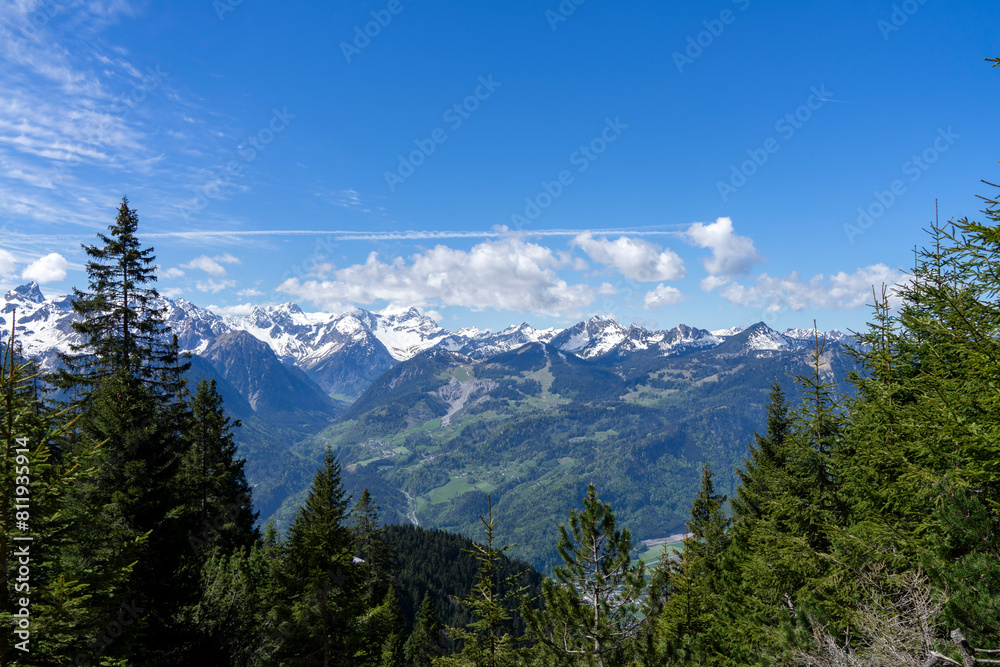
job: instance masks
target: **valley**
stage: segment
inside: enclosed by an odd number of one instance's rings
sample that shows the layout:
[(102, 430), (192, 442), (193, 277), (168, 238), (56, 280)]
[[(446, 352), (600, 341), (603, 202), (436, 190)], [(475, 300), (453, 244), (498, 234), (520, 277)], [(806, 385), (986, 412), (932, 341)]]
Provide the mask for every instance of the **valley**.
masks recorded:
[[(639, 543), (683, 533), (703, 463), (713, 466), (719, 490), (731, 495), (752, 434), (762, 428), (769, 385), (776, 380), (791, 391), (794, 376), (808, 372), (812, 332), (797, 330), (782, 334), (761, 323), (714, 333), (685, 326), (657, 333), (598, 316), (562, 331), (537, 331), (525, 323), (495, 334), (471, 329), (448, 333), (414, 309), (387, 314), (354, 311), (343, 315), (307, 314), (293, 304), (259, 309), (246, 318), (223, 318), (187, 302), (163, 300), (169, 324), (192, 355), (191, 379), (215, 378), (231, 413), (244, 424), (236, 433), (261, 520), (286, 529), (327, 449), (332, 447), (343, 468), (345, 489), (356, 498), (368, 488), (389, 522), (417, 524), (475, 536), (489, 494), (500, 522), (500, 539), (514, 545), (511, 554), (545, 570), (556, 561), (553, 527), (594, 482)], [(72, 342), (65, 299), (47, 300), (30, 284), (6, 294), (2, 318), (18, 307), (19, 338), (31, 353), (48, 363)], [(842, 386), (852, 362), (843, 349), (848, 337), (835, 331), (828, 334), (824, 373)]]

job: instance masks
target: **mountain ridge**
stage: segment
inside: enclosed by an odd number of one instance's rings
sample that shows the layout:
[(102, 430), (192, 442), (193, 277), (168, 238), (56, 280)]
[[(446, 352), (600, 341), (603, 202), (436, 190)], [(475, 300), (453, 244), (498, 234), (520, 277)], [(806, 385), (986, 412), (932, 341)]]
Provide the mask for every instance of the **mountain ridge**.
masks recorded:
[[(672, 357), (701, 349), (734, 348), (729, 340), (746, 338), (749, 329), (755, 332), (743, 352), (764, 352), (812, 345), (813, 330), (803, 329), (774, 330), (763, 323), (712, 331), (681, 324), (671, 329), (653, 331), (635, 324), (625, 325), (608, 316), (595, 316), (563, 329), (537, 329), (525, 321), (496, 332), (469, 327), (450, 332), (415, 308), (378, 312), (357, 308), (341, 313), (306, 312), (295, 303), (256, 307), (246, 316), (223, 316), (184, 299), (160, 298), (156, 305), (163, 308), (167, 322), (185, 353), (204, 354), (218, 337), (240, 330), (267, 344), (281, 362), (298, 367), (327, 393), (357, 396), (384, 371), (435, 346), (480, 360), (532, 343), (551, 344), (555, 349), (587, 359), (620, 358), (639, 353)], [(8, 335), (10, 312), (18, 307), (18, 336), (26, 352), (47, 367), (56, 365), (56, 352), (71, 353), (70, 345), (83, 342), (70, 326), (74, 318), (70, 297), (45, 298), (38, 284), (31, 282), (8, 291), (0, 300), (0, 336)], [(835, 329), (820, 334), (841, 343), (851, 337)]]

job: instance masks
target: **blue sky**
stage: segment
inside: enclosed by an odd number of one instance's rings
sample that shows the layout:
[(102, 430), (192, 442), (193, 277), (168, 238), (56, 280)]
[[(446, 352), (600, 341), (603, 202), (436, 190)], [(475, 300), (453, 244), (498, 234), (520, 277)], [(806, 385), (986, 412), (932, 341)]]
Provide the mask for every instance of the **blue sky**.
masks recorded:
[(404, 0), (340, 2), (57, 0), (8, 0), (0, 10), (0, 289), (36, 278), (50, 295), (85, 285), (81, 245), (110, 224), (123, 194), (139, 211), (141, 236), (157, 249), (161, 292), (228, 313), (246, 312), (252, 305), (296, 301), (307, 310), (417, 305), (449, 327), (499, 328), (525, 319), (537, 326), (563, 326), (597, 313), (664, 329), (680, 323), (715, 329), (765, 320), (774, 327), (860, 328), (866, 322), (872, 284), (900, 280), (939, 200), (942, 219), (980, 216), (982, 179), (998, 182), (1000, 74), (983, 60), (1000, 55), (1000, 4), (868, 0), (834, 4), (724, 0), (690, 3), (547, 0), (483, 4)]

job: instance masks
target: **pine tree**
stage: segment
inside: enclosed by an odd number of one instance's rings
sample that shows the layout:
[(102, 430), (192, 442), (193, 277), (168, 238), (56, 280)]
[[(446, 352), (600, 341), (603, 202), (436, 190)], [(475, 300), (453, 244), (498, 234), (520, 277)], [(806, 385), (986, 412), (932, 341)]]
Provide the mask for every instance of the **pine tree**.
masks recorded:
[(151, 284), (156, 281), (153, 248), (142, 248), (137, 236), (138, 216), (135, 210), (129, 208), (127, 199), (123, 198), (115, 223), (109, 227), (110, 234), (97, 234), (103, 245), (83, 245), (89, 259), (86, 265), (90, 286), (89, 292), (74, 289), (73, 309), (82, 319), (73, 323), (73, 329), (84, 337), (84, 342), (71, 347), (75, 355), (62, 355), (61, 359), (68, 369), (61, 374), (62, 384), (86, 395), (103, 380), (120, 373), (152, 389), (154, 394), (172, 399), (180, 388), (178, 377), (188, 366), (179, 362), (176, 348), (164, 319), (164, 308), (157, 304), (158, 294)]
[(215, 381), (202, 378), (189, 404), (188, 417), (184, 431), (184, 439), (187, 450), (181, 473), (181, 481), (188, 495), (187, 504), (191, 508), (190, 525), (197, 527), (187, 539), (195, 552), (201, 552), (214, 547), (229, 555), (239, 548), (248, 548), (259, 540), (259, 534), (254, 526), (258, 514), (253, 510), (250, 487), (244, 473), (245, 460), (238, 457), (233, 429), (240, 427), (239, 421), (234, 422), (226, 415), (221, 396), (217, 390)]
[(407, 667), (431, 667), (434, 663), (435, 659), (443, 655), (443, 649), (440, 624), (429, 595), (426, 592), (418, 612), (412, 633), (405, 643), (404, 650)]
[(328, 447), (322, 468), (317, 472), (306, 500), (295, 516), (284, 550), (286, 593), (290, 598), (289, 614), (293, 625), (279, 654), (291, 664), (334, 666), (352, 665), (357, 643), (355, 618), (358, 614), (361, 595), (358, 584), (361, 577), (354, 563), (354, 540), (348, 524), (348, 502), (342, 485), (340, 465), (332, 451)]
[(715, 493), (712, 471), (706, 463), (703, 469), (701, 488), (693, 503), (691, 516), (679, 563), (665, 558), (654, 575), (654, 580), (665, 594), (665, 601), (658, 615), (657, 641), (659, 650), (663, 657), (677, 661), (681, 664), (717, 664), (717, 659), (723, 650), (719, 630), (724, 576), (724, 558), (729, 545), (727, 530), (729, 523), (722, 509), (727, 497)]
[(560, 523), (557, 549), (565, 564), (554, 568), (555, 581), (543, 581), (544, 610), (535, 610), (524, 604), (522, 611), (533, 636), (553, 659), (562, 662), (573, 660), (598, 667), (611, 667), (627, 664), (629, 644), (641, 625), (639, 614), (639, 600), (645, 586), (644, 565), (632, 566), (630, 556), (633, 546), (629, 530), (618, 530), (611, 506), (599, 500), (591, 483), (582, 512), (570, 510), (569, 527)]
[(434, 664), (448, 667), (510, 667), (518, 663), (519, 652), (515, 646), (510, 627), (512, 608), (521, 603), (529, 604), (525, 597), (526, 587), (517, 584), (523, 573), (515, 573), (501, 578), (499, 572), (499, 559), (510, 547), (497, 548), (494, 544), (498, 521), (493, 518), (491, 497), (487, 496), (488, 512), (486, 517), (479, 516), (485, 535), (485, 544), (475, 543), (471, 552), (479, 563), (477, 582), (461, 603), (471, 611), (474, 620), (465, 628), (447, 628), (450, 635), (464, 644), (462, 650), (454, 656), (440, 660)]

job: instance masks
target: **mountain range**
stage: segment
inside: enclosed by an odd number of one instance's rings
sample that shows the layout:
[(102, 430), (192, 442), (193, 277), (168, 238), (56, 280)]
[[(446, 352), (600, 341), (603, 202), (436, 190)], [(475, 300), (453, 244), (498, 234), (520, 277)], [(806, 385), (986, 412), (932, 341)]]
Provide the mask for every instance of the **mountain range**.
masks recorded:
[[(536, 329), (524, 322), (497, 332), (467, 327), (452, 333), (415, 308), (374, 312), (358, 308), (344, 313), (306, 313), (295, 303), (256, 307), (246, 316), (221, 316), (181, 298), (174, 300), (162, 297), (153, 305), (164, 309), (166, 323), (177, 336), (182, 351), (219, 360), (225, 353), (218, 350), (247, 339), (237, 334), (243, 332), (266, 345), (282, 363), (298, 368), (328, 394), (356, 395), (389, 368), (434, 347), (481, 360), (531, 343), (548, 343), (559, 350), (585, 359), (622, 358), (641, 352), (669, 358), (699, 349), (713, 349), (747, 330), (741, 326), (712, 332), (683, 325), (669, 330), (651, 331), (636, 325), (624, 326), (612, 318), (597, 316), (564, 329)], [(26, 352), (50, 368), (56, 364), (57, 352), (69, 353), (71, 345), (82, 341), (72, 330), (72, 303), (69, 296), (46, 299), (37, 283), (33, 282), (9, 290), (0, 300), (0, 326), (7, 337), (13, 312), (17, 308), (17, 337)], [(797, 349), (813, 345), (813, 330), (789, 329), (781, 334), (760, 323), (743, 345), (747, 353)], [(835, 330), (819, 333), (831, 341), (842, 342), (850, 336)]]
[[(450, 332), (415, 308), (375, 312), (359, 309), (343, 313), (307, 313), (293, 303), (259, 307), (243, 317), (222, 316), (182, 299), (158, 301), (182, 349), (191, 353), (191, 379), (214, 378), (230, 412), (243, 423), (236, 435), (261, 517), (286, 525), (328, 446), (336, 449), (350, 494), (369, 488), (389, 521), (419, 523), (475, 536), (488, 493), (516, 554), (545, 569), (555, 558), (550, 531), (566, 508), (576, 506), (589, 481), (601, 484), (603, 498), (611, 501), (639, 541), (682, 532), (701, 464), (708, 463), (717, 471), (718, 488), (731, 494), (752, 434), (764, 427), (768, 387), (776, 380), (793, 393), (794, 376), (808, 373), (817, 337), (826, 341), (821, 368), (824, 378), (843, 388), (852, 363), (844, 348), (853, 338), (838, 331), (773, 330), (763, 323), (713, 331), (681, 325), (660, 332), (598, 316), (561, 330), (535, 328), (525, 322), (497, 332), (468, 328)], [(50, 368), (81, 339), (72, 331), (72, 303), (69, 297), (46, 298), (35, 283), (9, 290), (0, 300), (0, 326), (6, 339), (13, 324), (23, 351)]]

